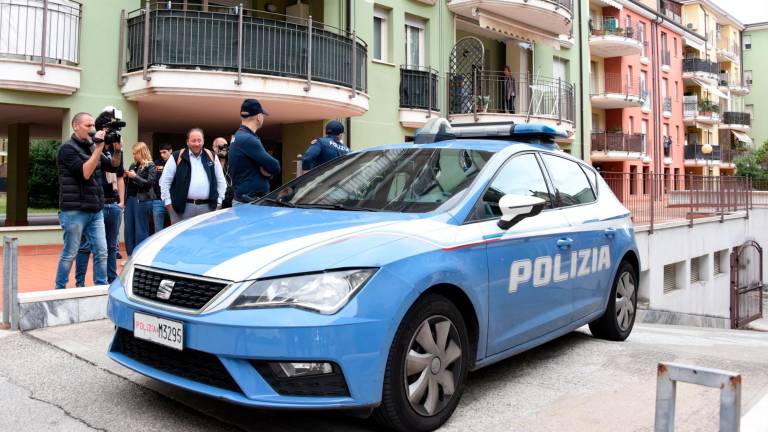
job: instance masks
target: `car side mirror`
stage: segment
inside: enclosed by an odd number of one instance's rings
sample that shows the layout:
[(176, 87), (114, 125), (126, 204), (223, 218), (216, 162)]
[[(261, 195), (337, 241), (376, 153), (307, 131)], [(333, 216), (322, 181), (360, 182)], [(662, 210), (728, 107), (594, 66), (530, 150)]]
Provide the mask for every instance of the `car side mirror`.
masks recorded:
[(545, 208), (546, 201), (540, 198), (531, 196), (517, 195), (507, 194), (502, 197), (499, 202), (499, 206), (502, 213), (502, 217), (497, 224), (502, 230), (507, 230), (521, 221), (526, 218), (538, 215)]

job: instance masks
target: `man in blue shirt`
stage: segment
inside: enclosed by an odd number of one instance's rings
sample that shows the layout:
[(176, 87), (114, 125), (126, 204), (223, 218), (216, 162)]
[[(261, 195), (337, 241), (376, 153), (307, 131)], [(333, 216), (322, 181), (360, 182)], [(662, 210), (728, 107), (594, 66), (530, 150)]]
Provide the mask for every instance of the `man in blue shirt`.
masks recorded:
[(309, 147), (302, 157), (302, 169), (306, 171), (310, 170), (317, 166), (329, 161), (347, 154), (351, 151), (347, 146), (342, 143), (341, 136), (344, 131), (344, 127), (339, 121), (333, 120), (326, 125), (326, 136), (312, 141)]
[(246, 99), (241, 106), (241, 112), (242, 124), (235, 134), (230, 144), (229, 151), (229, 168), (234, 190), (234, 203), (247, 203), (269, 192), (269, 182), (271, 178), (280, 173), (280, 163), (266, 151), (256, 132), (264, 124), (264, 116), (268, 114), (256, 99)]

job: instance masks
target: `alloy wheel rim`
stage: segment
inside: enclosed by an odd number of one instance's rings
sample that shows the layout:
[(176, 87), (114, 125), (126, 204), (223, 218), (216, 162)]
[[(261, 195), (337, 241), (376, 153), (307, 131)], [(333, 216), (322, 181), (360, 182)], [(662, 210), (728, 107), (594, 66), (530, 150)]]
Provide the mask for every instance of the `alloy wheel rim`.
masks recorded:
[(627, 331), (632, 324), (635, 312), (635, 307), (634, 298), (636, 294), (636, 285), (633, 275), (629, 272), (625, 272), (620, 275), (617, 287), (615, 300), (616, 304), (615, 310), (618, 325), (621, 331)]
[(403, 370), (406, 396), (411, 407), (419, 414), (423, 416), (434, 416), (443, 410), (452, 400), (461, 371), (461, 364), (460, 360), (462, 355), (461, 345), (456, 328), (451, 320), (443, 316), (432, 316), (423, 321), (411, 339), (405, 359)]

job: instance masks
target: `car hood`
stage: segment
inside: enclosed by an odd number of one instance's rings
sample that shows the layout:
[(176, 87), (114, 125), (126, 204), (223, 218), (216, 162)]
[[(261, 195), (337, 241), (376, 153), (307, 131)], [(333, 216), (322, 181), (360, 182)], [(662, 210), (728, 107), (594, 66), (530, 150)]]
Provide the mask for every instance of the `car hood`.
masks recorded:
[[(174, 225), (147, 239), (134, 253), (135, 264), (192, 274), (237, 281), (252, 278), (265, 272), (260, 270), (269, 265), (273, 267), (302, 253), (329, 243), (333, 243), (368, 232), (386, 230), (387, 241), (393, 241), (392, 234), (397, 232), (396, 226), (408, 221), (423, 219), (425, 215), (377, 212), (364, 212), (289, 208), (253, 205), (243, 205), (233, 209), (209, 213)], [(380, 243), (373, 238), (369, 238), (369, 245)]]

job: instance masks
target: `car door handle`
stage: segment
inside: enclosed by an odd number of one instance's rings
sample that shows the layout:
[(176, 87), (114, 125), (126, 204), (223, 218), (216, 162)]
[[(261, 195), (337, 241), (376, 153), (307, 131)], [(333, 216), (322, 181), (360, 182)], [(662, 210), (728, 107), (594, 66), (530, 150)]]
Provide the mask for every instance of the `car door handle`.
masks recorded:
[(573, 241), (571, 238), (562, 238), (558, 240), (557, 240), (556, 244), (558, 248), (564, 249), (572, 247)]
[(606, 228), (604, 232), (605, 236), (609, 238), (614, 238), (616, 234), (616, 229), (614, 228)]

